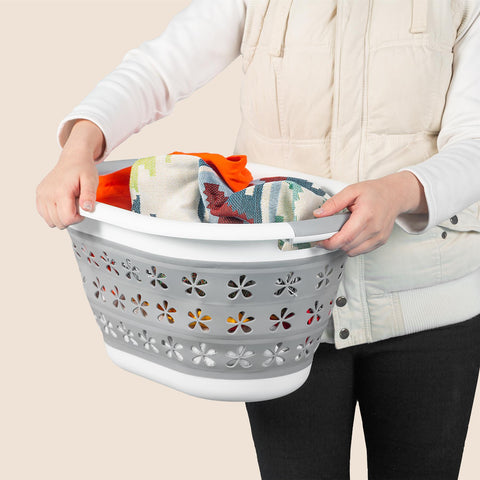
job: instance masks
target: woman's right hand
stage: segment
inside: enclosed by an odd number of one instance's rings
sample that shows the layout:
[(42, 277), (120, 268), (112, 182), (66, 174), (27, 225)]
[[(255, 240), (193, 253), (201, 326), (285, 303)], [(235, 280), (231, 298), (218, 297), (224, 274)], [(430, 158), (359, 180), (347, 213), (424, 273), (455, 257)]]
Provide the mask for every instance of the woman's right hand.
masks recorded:
[(39, 213), (50, 227), (57, 227), (62, 230), (69, 225), (82, 221), (84, 217), (79, 214), (79, 204), (85, 211), (94, 211), (97, 189), (99, 180), (97, 170), (95, 166), (95, 159), (99, 158), (105, 147), (105, 142), (102, 131), (94, 124), (87, 120), (81, 120), (76, 122), (61, 153), (58, 163), (47, 175), (38, 186), (36, 192), (36, 206)]

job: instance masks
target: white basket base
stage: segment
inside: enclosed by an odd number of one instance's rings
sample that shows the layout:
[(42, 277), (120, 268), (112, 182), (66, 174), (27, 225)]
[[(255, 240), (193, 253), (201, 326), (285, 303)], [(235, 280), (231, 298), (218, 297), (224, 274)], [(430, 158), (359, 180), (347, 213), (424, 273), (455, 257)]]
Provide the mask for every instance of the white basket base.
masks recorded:
[(311, 369), (311, 365), (297, 372), (272, 378), (228, 380), (194, 376), (173, 370), (115, 348), (105, 343), (107, 353), (113, 362), (120, 367), (130, 372), (144, 377), (185, 393), (198, 397), (211, 400), (248, 402), (268, 400), (286, 395), (298, 389), (306, 380)]

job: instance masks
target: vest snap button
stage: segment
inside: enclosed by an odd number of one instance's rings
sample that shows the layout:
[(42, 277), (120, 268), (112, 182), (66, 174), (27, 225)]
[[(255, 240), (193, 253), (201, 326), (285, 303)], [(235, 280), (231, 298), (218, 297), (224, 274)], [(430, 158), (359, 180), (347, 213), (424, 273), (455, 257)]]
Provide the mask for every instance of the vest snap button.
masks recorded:
[(450, 218), (450, 222), (454, 225), (456, 225), (458, 222), (458, 217), (455, 215)]
[(336, 304), (338, 307), (342, 307), (346, 305), (347, 301), (345, 297), (341, 296), (339, 296), (336, 300)]
[(345, 339), (348, 338), (349, 334), (349, 330), (345, 328), (343, 328), (339, 333), (339, 335), (341, 339)]
[(447, 232), (445, 231), (443, 231), (441, 235), (441, 236), (444, 240), (447, 236)]

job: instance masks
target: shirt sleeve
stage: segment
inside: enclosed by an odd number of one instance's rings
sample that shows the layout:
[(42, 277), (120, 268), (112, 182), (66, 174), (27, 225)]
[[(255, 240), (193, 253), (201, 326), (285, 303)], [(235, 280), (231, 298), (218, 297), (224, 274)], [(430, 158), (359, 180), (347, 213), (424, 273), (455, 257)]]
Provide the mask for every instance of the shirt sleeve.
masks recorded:
[(424, 188), (428, 210), (428, 214), (401, 214), (395, 222), (408, 233), (419, 234), (438, 224), (480, 200), (480, 0), (470, 0), (467, 4), (471, 12), (468, 22), (460, 27), (453, 51), (453, 72), (442, 120), (441, 130), (437, 138), (438, 153), (426, 160), (414, 166), (401, 169), (410, 171), (418, 178)]
[(106, 147), (101, 157), (96, 162), (104, 160), (112, 150), (143, 127), (169, 114), (177, 102), (185, 98), (212, 79), (239, 56), (245, 20), (245, 0), (193, 0), (191, 4), (174, 17), (159, 37), (145, 42), (138, 47), (127, 52), (121, 63), (94, 88), (61, 122), (57, 131), (57, 139), (60, 146), (64, 145), (76, 120), (87, 119), (96, 124), (102, 131), (105, 137)]

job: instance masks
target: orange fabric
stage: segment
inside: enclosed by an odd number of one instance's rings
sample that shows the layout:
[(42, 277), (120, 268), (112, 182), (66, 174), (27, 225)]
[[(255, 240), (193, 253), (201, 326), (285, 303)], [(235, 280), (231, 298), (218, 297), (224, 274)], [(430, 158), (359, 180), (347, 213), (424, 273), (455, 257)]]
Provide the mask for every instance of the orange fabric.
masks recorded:
[(227, 157), (225, 157), (219, 154), (209, 153), (187, 153), (174, 151), (170, 154), (182, 154), (198, 156), (216, 170), (218, 173), (232, 190), (236, 192), (245, 188), (249, 185), (253, 178), (250, 172), (246, 167), (247, 159), (246, 155), (234, 155)]
[(131, 198), (129, 184), (131, 167), (127, 167), (109, 174), (99, 176), (99, 183), (96, 195), (96, 200), (103, 203), (128, 210), (131, 210)]

